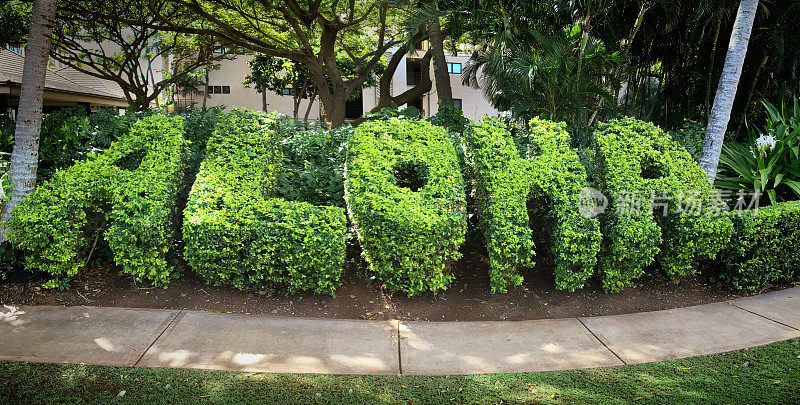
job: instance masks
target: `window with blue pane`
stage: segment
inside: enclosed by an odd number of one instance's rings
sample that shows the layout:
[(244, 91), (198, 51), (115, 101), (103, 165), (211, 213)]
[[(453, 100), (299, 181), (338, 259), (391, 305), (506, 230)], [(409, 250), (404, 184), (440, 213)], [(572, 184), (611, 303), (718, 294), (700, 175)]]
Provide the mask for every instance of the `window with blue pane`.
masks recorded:
[(448, 61), (447, 66), (448, 73), (455, 74), (461, 74), (462, 72), (462, 64), (460, 63), (453, 63), (449, 62)]

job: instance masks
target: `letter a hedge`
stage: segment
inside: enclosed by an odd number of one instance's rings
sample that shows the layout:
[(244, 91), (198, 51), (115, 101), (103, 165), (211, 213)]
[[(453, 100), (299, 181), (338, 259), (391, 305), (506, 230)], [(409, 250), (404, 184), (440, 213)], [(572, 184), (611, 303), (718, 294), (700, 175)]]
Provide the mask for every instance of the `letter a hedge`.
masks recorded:
[[(115, 262), (138, 280), (149, 280), (155, 285), (164, 285), (173, 277), (173, 267), (168, 264), (165, 257), (173, 242), (176, 199), (181, 188), (189, 153), (188, 145), (183, 136), (183, 118), (154, 115), (138, 122), (103, 154), (90, 156), (88, 160), (56, 173), (54, 177), (40, 186), (17, 206), (14, 219), (8, 222), (10, 239), (28, 252), (26, 267), (46, 271), (55, 277), (72, 277), (85, 265), (94, 244), (86, 239), (95, 239), (99, 234), (85, 234), (90, 217), (101, 217), (109, 224), (103, 235), (114, 255)], [(58, 286), (57, 279), (45, 285)]]

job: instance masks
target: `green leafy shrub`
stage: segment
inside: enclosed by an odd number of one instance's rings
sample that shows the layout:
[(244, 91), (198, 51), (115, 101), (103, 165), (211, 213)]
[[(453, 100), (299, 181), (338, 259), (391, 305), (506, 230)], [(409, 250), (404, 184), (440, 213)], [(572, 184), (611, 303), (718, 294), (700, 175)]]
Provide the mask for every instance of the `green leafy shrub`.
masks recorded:
[(439, 100), (437, 113), (427, 119), (432, 124), (446, 128), (449, 133), (463, 134), (466, 130), (469, 120), (463, 116), (463, 111), (455, 107), (452, 102), (445, 100)]
[(698, 163), (702, 153), (706, 127), (702, 124), (694, 121), (686, 121), (681, 127), (672, 130), (668, 132), (671, 138), (686, 150), (692, 157)]
[(8, 114), (0, 114), (0, 152), (11, 153), (13, 146), (14, 140), (15, 127), (15, 123)]
[(74, 163), (85, 158), (89, 149), (91, 149), (92, 127), (89, 120), (85, 115), (85, 109), (81, 107), (75, 107), (58, 110), (46, 115), (42, 123), (39, 153), (39, 164), (37, 172), (37, 181), (40, 183), (52, 177), (57, 170), (69, 167)]
[(343, 178), (344, 166), (347, 153), (347, 143), (354, 129), (348, 125), (331, 130), (325, 129), (318, 125), (304, 127), (283, 127), (281, 143), (283, 155), (282, 170), (278, 177), (277, 195), (287, 200), (307, 202), (316, 205), (326, 205), (344, 207), (344, 182)]
[(510, 134), (502, 123), (494, 118), (485, 118), (482, 122), (471, 124), (465, 135), (469, 154), (468, 159), (475, 168), (477, 192), (477, 206), (480, 224), (485, 236), (490, 263), (490, 284), (493, 292), (506, 292), (508, 288), (521, 284), (522, 278), (517, 271), (518, 266), (532, 266), (535, 253), (526, 205), (531, 185), (529, 170), (529, 162), (521, 158)]
[(343, 209), (336, 207), (319, 207), (303, 202), (288, 201), (275, 197), (276, 180), (280, 172), (281, 150), (277, 133), (274, 129), (274, 118), (258, 112), (236, 110), (221, 117), (207, 146), (207, 153), (190, 194), (184, 216), (183, 236), (185, 243), (185, 258), (194, 270), (208, 280), (217, 284), (227, 283), (241, 289), (249, 287), (262, 287), (272, 283), (285, 284), (291, 291), (310, 290), (319, 293), (333, 293), (339, 282), (345, 259), (346, 217)]
[[(176, 196), (180, 189), (185, 166), (188, 158), (188, 148), (183, 136), (183, 119), (152, 116), (139, 122), (122, 138), (101, 155), (93, 155), (87, 160), (55, 174), (53, 178), (41, 185), (15, 208), (15, 218), (8, 223), (10, 239), (29, 252), (26, 263), (27, 267), (46, 271), (56, 277), (72, 277), (79, 271), (93, 251), (101, 230), (91, 231), (90, 223), (99, 217), (103, 235), (114, 255), (115, 262), (138, 280), (148, 279), (155, 285), (167, 284), (174, 274), (165, 258), (173, 240)], [(58, 285), (57, 280), (48, 285)]]
[(577, 153), (570, 146), (570, 136), (566, 129), (566, 124), (553, 122), (535, 118), (530, 122), (529, 149), (527, 155), (531, 162), (531, 175), (532, 187), (529, 199), (546, 201), (544, 209), (552, 227), (550, 231), (551, 249), (555, 257), (555, 280), (557, 289), (566, 289), (572, 291), (583, 286), (594, 270), (600, 248), (601, 236), (598, 219), (581, 216), (579, 208), (581, 190), (587, 185), (586, 172)]
[(604, 288), (609, 291), (619, 291), (640, 275), (659, 253), (661, 268), (671, 277), (694, 274), (692, 263), (698, 257), (713, 258), (729, 239), (732, 229), (731, 221), (724, 212), (718, 215), (714, 211), (716, 195), (705, 174), (687, 152), (655, 125), (629, 118), (599, 124), (594, 137), (594, 180), (610, 201), (610, 210), (600, 218), (603, 237), (603, 248), (598, 264), (603, 276)]
[(464, 185), (455, 151), (443, 128), (418, 120), (391, 119), (362, 123), (355, 131), (351, 140), (345, 174), (345, 199), (360, 242), (363, 248), (363, 255), (372, 270), (391, 290), (404, 292), (410, 296), (425, 291), (445, 289), (454, 276), (448, 272), (449, 264), (461, 256), (458, 248), (464, 243), (466, 226)]
[(731, 242), (720, 255), (724, 265), (719, 277), (722, 282), (734, 289), (748, 291), (757, 291), (775, 284), (800, 280), (800, 248), (800, 200), (780, 203), (753, 211), (745, 211), (737, 215), (733, 215), (734, 231)]

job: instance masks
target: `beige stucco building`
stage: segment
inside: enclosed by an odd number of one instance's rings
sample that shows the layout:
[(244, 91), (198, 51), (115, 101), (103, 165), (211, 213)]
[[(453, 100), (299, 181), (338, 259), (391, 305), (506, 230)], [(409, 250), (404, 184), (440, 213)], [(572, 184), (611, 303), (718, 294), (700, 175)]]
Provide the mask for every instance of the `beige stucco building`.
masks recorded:
[[(229, 60), (221, 60), (219, 69), (213, 71), (209, 74), (207, 107), (216, 106), (262, 110), (264, 103), (262, 95), (252, 88), (247, 88), (242, 84), (246, 75), (250, 73), (248, 62), (254, 58), (245, 54)], [(497, 115), (498, 111), (491, 106), (484, 96), (481, 89), (476, 89), (462, 84), (461, 79), (463, 69), (469, 59), (469, 54), (446, 54), (450, 74), (452, 91), (455, 105), (460, 107), (466, 117), (472, 120), (478, 120), (487, 115)], [(422, 52), (417, 51), (404, 57), (397, 69), (393, 78), (391, 88), (392, 94), (398, 94), (413, 86), (419, 78)], [(377, 104), (378, 90), (375, 86), (362, 90), (361, 100), (355, 100), (355, 105), (348, 105), (348, 119), (354, 119), (373, 108)], [(278, 95), (269, 91), (266, 96), (266, 112), (278, 112), (289, 115), (293, 115), (293, 97), (288, 94), (292, 90), (286, 89), (287, 95)], [(421, 110), (423, 116), (427, 117), (436, 113), (439, 108), (434, 79), (434, 88), (412, 104)], [(319, 119), (320, 113), (319, 101), (315, 100), (311, 106), (308, 119)], [(299, 118), (303, 117), (310, 101), (306, 99), (301, 102), (299, 110)], [(186, 103), (202, 104), (202, 94), (186, 101)], [(428, 71), (433, 74), (432, 65)]]

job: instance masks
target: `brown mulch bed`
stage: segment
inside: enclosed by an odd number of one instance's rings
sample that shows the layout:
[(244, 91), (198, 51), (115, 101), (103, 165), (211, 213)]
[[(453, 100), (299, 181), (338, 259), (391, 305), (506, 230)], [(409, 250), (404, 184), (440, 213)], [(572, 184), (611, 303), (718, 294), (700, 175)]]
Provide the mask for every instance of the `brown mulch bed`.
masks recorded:
[[(384, 290), (378, 281), (369, 281), (364, 264), (354, 259), (334, 297), (305, 293), (289, 295), (284, 291), (242, 291), (226, 286), (216, 287), (207, 284), (183, 264), (183, 276), (163, 288), (155, 288), (135, 282), (115, 266), (97, 267), (83, 270), (70, 284), (70, 289), (65, 291), (40, 289), (42, 280), (13, 280), (0, 284), (0, 303), (24, 305), (77, 305), (206, 310), (220, 312), (261, 314), (280, 316), (357, 319), (388, 319), (446, 321), (525, 320), (618, 314), (667, 309), (716, 302), (741, 296), (708, 281), (708, 276), (703, 274), (677, 283), (665, 277), (658, 268), (652, 268), (632, 286), (616, 294), (603, 293), (598, 277), (594, 277), (584, 289), (575, 292), (559, 291), (554, 288), (552, 263), (541, 257), (535, 268), (524, 270), (525, 283), (506, 294), (493, 294), (489, 292), (488, 260), (481, 244), (471, 243), (464, 247), (464, 257), (453, 266), (456, 278), (447, 290), (436, 294), (423, 294), (409, 298), (400, 293), (391, 293)], [(711, 273), (706, 263), (704, 272)]]

